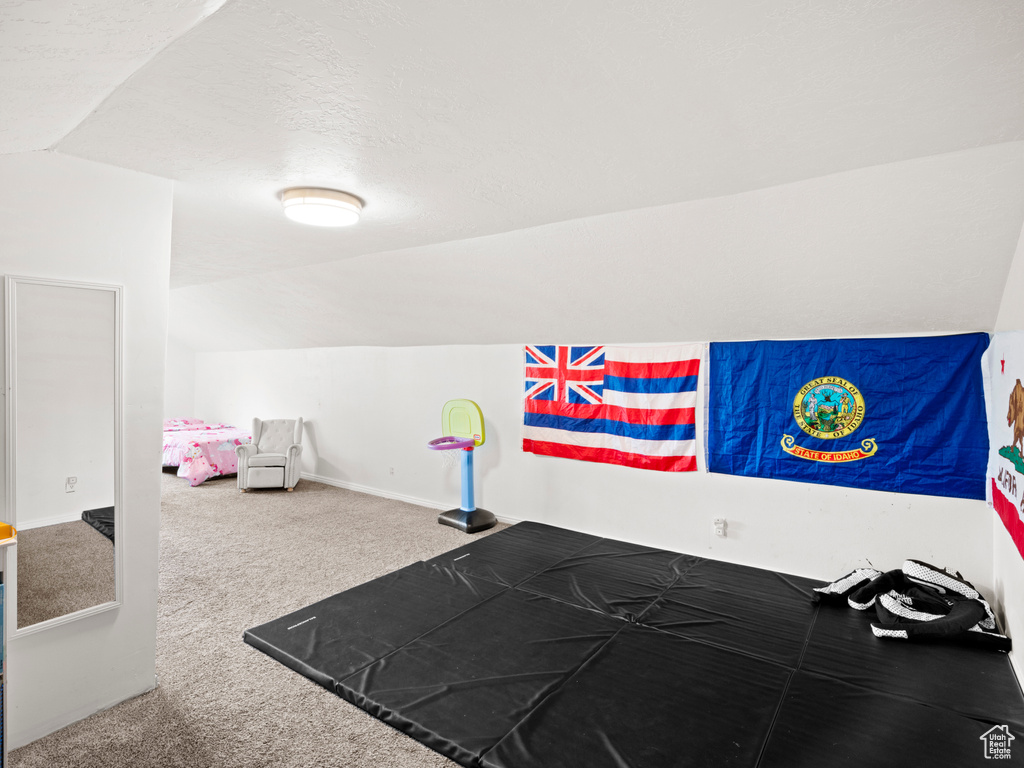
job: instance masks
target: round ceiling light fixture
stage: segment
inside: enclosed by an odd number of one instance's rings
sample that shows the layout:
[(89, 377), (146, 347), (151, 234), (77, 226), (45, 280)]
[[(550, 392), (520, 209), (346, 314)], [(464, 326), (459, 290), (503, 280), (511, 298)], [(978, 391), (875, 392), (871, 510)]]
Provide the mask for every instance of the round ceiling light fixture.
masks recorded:
[(362, 200), (348, 193), (332, 189), (318, 188), (291, 188), (285, 190), (281, 197), (285, 214), (290, 220), (305, 224), (326, 227), (348, 226), (358, 222), (362, 208)]

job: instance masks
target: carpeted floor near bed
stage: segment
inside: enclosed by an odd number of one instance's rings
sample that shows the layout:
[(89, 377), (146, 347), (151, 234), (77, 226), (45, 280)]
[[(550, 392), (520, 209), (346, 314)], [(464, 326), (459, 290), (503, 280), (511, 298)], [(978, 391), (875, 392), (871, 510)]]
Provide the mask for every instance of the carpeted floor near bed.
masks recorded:
[(262, 491), (239, 494), (234, 476), (214, 479), (194, 488), (167, 471), (163, 478), (159, 611), (156, 660), (159, 688), (10, 753), (13, 768), (177, 768), (280, 768), (320, 766), (355, 768), (454, 768), (454, 763), (399, 733), (242, 642), (243, 630), (408, 564), (466, 544), (472, 537), (437, 523), (434, 510), (302, 480), (294, 492)]

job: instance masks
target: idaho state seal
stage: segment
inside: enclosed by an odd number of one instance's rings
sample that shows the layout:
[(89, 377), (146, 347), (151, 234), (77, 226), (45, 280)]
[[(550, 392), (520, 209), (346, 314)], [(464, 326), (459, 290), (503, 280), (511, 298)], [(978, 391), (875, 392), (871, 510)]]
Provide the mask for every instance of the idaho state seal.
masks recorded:
[(794, 418), (803, 431), (814, 437), (824, 439), (835, 439), (849, 435), (860, 426), (865, 414), (865, 404), (862, 394), (853, 384), (841, 378), (828, 376), (816, 379), (804, 385), (798, 392), (793, 403)]
[[(832, 376), (826, 376), (812, 380), (801, 387), (793, 401), (793, 416), (800, 428), (811, 437), (829, 440), (848, 436), (860, 426), (865, 416), (866, 408), (862, 394), (856, 386), (844, 379)], [(791, 455), (814, 461), (833, 463), (843, 463), (870, 457), (877, 451), (877, 445), (872, 437), (862, 441), (861, 448), (833, 453), (808, 449), (795, 444), (795, 438), (784, 434), (781, 443), (784, 451)]]

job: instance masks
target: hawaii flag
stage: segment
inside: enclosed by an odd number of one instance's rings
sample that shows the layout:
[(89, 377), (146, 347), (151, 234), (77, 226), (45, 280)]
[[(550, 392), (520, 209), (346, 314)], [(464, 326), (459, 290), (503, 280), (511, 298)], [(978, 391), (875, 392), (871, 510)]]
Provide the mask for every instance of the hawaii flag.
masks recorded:
[(987, 491), (991, 505), (1000, 518), (1022, 557), (1024, 557), (1024, 383), (1024, 331), (995, 334), (983, 360), (988, 416), (989, 440), (989, 454), (987, 478)]
[(524, 347), (525, 379), (523, 450), (537, 454), (664, 471), (696, 471), (695, 409), (702, 345), (696, 344), (668, 347), (632, 347), (535, 345)]

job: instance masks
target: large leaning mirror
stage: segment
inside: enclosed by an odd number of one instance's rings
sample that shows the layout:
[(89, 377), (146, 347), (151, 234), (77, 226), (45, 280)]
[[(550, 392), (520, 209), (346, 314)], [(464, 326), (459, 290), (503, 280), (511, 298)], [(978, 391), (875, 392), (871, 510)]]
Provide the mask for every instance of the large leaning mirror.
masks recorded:
[(7, 406), (7, 513), (19, 534), (9, 569), (14, 588), (8, 607), (8, 620), (20, 635), (114, 607), (120, 604), (121, 511), (121, 287), (9, 276), (5, 277)]

